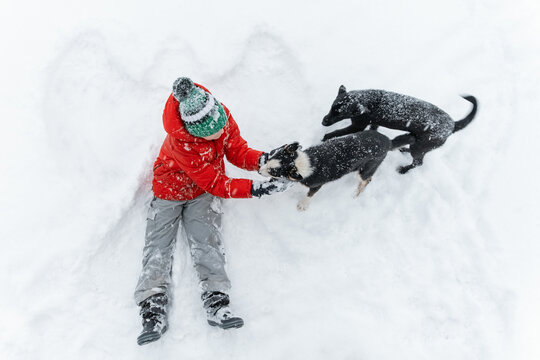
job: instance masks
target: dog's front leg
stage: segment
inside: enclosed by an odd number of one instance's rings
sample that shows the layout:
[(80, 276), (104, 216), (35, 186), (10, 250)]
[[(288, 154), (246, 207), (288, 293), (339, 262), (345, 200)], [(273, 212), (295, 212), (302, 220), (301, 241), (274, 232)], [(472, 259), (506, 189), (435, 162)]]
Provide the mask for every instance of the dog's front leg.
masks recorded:
[(304, 211), (308, 209), (311, 199), (313, 196), (322, 186), (318, 186), (318, 187), (311, 187), (306, 197), (298, 202), (297, 207), (298, 210), (300, 211)]
[(326, 141), (333, 138), (342, 136), (350, 134), (354, 132), (356, 132), (356, 128), (352, 125), (348, 126), (348, 127), (334, 131), (330, 133), (325, 134), (322, 140), (322, 141)]
[(337, 137), (346, 135), (358, 132), (363, 130), (367, 127), (368, 123), (369, 122), (361, 121), (355, 121), (353, 120), (352, 124), (346, 128), (340, 129), (324, 135), (323, 140), (324, 141)]

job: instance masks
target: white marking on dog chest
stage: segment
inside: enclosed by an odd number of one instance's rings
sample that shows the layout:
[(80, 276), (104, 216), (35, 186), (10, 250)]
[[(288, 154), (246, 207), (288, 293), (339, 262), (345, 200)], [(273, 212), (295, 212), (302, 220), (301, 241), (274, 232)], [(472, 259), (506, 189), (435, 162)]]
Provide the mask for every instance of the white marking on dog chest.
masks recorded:
[(313, 172), (313, 168), (311, 167), (311, 163), (309, 158), (306, 153), (305, 153), (301, 151), (297, 151), (297, 157), (294, 162), (296, 168), (299, 174), (304, 178), (306, 178), (310, 176)]

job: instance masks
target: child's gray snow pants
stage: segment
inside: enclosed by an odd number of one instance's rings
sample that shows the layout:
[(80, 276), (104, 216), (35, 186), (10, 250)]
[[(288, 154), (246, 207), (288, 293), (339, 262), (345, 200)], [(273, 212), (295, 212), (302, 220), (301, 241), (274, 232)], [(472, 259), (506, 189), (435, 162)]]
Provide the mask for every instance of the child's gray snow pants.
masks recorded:
[(230, 283), (225, 270), (225, 256), (222, 243), (221, 230), (221, 199), (210, 194), (205, 193), (192, 200), (180, 201), (173, 201), (163, 200), (155, 197), (150, 204), (150, 208), (148, 212), (145, 244), (143, 252), (143, 268), (134, 295), (137, 304), (154, 294), (164, 293), (171, 297), (170, 289), (173, 255), (177, 235), (180, 225), (185, 229), (194, 265), (199, 278), (202, 291), (218, 291), (227, 293), (230, 288)]

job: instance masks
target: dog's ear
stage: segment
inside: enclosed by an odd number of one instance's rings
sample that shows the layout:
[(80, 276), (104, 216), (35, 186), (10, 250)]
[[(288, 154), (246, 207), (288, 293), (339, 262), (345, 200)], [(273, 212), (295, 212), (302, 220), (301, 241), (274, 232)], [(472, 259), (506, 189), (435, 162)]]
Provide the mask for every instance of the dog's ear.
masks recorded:
[(301, 148), (298, 142), (294, 142), (285, 146), (284, 151), (285, 151), (291, 154), (295, 153), (299, 148)]
[(346, 87), (343, 85), (341, 85), (338, 92), (338, 96), (342, 94), (347, 92)]

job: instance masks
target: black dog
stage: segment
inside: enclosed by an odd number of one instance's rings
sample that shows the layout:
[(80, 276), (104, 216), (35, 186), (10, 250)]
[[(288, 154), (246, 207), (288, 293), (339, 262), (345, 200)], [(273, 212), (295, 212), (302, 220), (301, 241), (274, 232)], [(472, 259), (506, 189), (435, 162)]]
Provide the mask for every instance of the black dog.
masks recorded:
[(451, 134), (464, 128), (473, 120), (477, 110), (477, 102), (475, 96), (464, 96), (464, 98), (473, 104), (473, 109), (464, 119), (454, 122), (449, 115), (434, 105), (412, 97), (382, 90), (367, 90), (349, 91), (342, 85), (339, 89), (338, 94), (332, 105), (329, 113), (323, 118), (322, 125), (329, 126), (344, 119), (351, 118), (352, 124), (348, 127), (324, 135), (323, 141), (336, 137), (362, 131), (370, 124), (372, 130), (380, 126), (409, 132), (393, 139), (393, 148), (410, 145), (409, 149), (404, 150), (410, 152), (414, 160), (411, 165), (399, 167), (399, 172), (403, 174), (417, 166), (422, 165), (424, 156), (428, 152), (443, 145)]
[(293, 181), (297, 181), (308, 187), (309, 191), (306, 198), (298, 203), (298, 210), (306, 210), (313, 195), (326, 183), (338, 179), (351, 172), (358, 171), (361, 181), (356, 193), (357, 197), (368, 183), (392, 146), (390, 139), (376, 131), (366, 131), (330, 140), (301, 151), (301, 147), (297, 142), (285, 145), (269, 158), (266, 164), (261, 167), (260, 174), (280, 178), (288, 178)]

